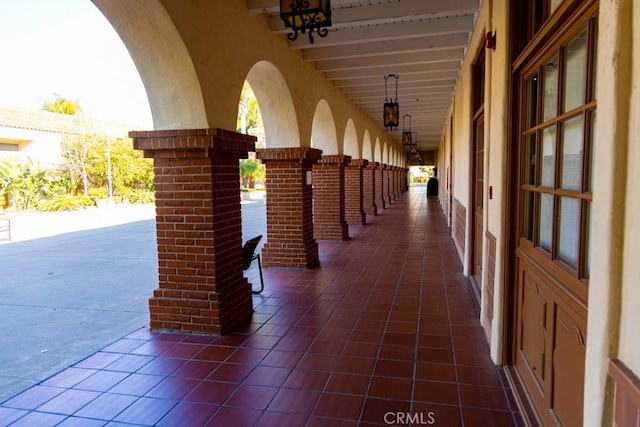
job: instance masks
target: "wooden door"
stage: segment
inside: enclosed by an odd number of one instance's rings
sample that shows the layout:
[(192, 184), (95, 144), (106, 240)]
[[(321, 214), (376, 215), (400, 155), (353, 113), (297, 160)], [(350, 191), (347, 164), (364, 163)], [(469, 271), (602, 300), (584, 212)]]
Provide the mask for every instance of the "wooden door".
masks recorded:
[(532, 41), (541, 40), (534, 48), (527, 47), (532, 54), (515, 65), (518, 96), (519, 123), (517, 135), (518, 164), (517, 189), (517, 240), (514, 261), (515, 306), (513, 363), (516, 375), (539, 422), (546, 426), (582, 426), (585, 350), (587, 323), (590, 246), (589, 220), (592, 202), (592, 153), (594, 129), (596, 124), (595, 75), (595, 52), (597, 28), (597, 2), (581, 2), (568, 14), (570, 2), (565, 3), (566, 20), (558, 20), (556, 30), (546, 38), (534, 37)]
[(472, 152), (472, 181), (471, 185), (472, 195), (472, 232), (471, 236), (472, 264), (471, 283), (478, 303), (480, 303), (483, 266), (482, 262), (483, 254), (483, 240), (484, 236), (483, 219), (484, 189), (484, 159), (485, 135), (484, 131), (485, 69), (485, 60), (484, 49), (482, 49), (475, 62), (473, 69), (473, 104), (474, 110), (472, 139), (473, 143)]

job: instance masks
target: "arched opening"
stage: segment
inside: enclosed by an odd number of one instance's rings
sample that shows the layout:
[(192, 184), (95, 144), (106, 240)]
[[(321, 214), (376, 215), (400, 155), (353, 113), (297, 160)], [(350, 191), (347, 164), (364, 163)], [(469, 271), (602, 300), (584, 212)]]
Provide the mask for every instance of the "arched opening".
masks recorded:
[(352, 119), (348, 119), (345, 130), (343, 141), (343, 146), (344, 154), (352, 157), (352, 159), (359, 159), (366, 156), (361, 155), (360, 147), (358, 143), (358, 138), (356, 129), (354, 123)]
[(367, 130), (366, 129), (363, 138), (363, 140), (362, 157), (370, 161), (375, 161), (374, 155), (373, 148), (369, 131)]
[(260, 61), (253, 66), (247, 75), (246, 79), (255, 94), (263, 119), (265, 138), (265, 148), (301, 147), (300, 135), (292, 97), (287, 84), (279, 70), (271, 63), (267, 61)]
[(330, 107), (326, 100), (320, 100), (317, 105), (314, 115), (312, 124), (311, 143), (311, 147), (322, 150), (324, 155), (339, 154), (336, 128), (332, 112)]

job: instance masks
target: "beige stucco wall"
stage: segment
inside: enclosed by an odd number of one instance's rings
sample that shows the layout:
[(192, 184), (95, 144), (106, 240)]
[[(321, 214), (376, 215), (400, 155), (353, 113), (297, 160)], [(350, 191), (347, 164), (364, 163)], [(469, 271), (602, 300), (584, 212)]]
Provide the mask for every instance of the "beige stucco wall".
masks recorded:
[[(301, 52), (289, 48), (286, 36), (271, 34), (268, 21), (263, 15), (248, 13), (246, 0), (227, 0), (223, 1), (191, 0), (187, 8), (182, 0), (93, 0), (114, 25), (132, 55), (150, 97), (150, 102), (156, 128), (218, 127), (235, 130), (238, 103), (243, 82), (254, 65), (262, 61), (270, 62), (281, 74), (292, 99), (301, 146), (311, 146), (313, 120), (317, 104), (324, 99), (330, 106), (340, 144), (335, 153), (327, 152), (323, 154), (343, 154), (342, 139), (349, 119), (353, 120), (358, 134), (363, 135), (365, 130), (369, 130), (372, 140), (378, 139), (400, 149), (398, 142), (391, 140), (384, 130), (354, 107), (338, 90), (308, 63), (303, 61)], [(267, 132), (267, 147), (291, 146), (291, 142), (270, 140)], [(260, 90), (251, 84), (256, 94)]]
[(0, 160), (7, 159), (15, 159), (21, 161), (31, 159), (35, 164), (39, 164), (43, 167), (51, 167), (59, 165), (63, 162), (61, 151), (62, 134), (33, 130), (4, 127), (0, 127), (0, 142), (11, 143), (13, 144), (19, 142), (19, 151), (0, 151)]
[(600, 6), (597, 75), (598, 83), (596, 95), (598, 102), (598, 113), (594, 145), (595, 155), (593, 196), (594, 200), (591, 224), (592, 238), (591, 276), (589, 287), (589, 300), (584, 419), (588, 426), (612, 425), (611, 417), (613, 401), (611, 385), (607, 383), (608, 358), (618, 358), (640, 376), (640, 337), (638, 333), (640, 299), (638, 253), (640, 249), (640, 231), (636, 217), (640, 206), (638, 191), (640, 177), (637, 166), (640, 158), (637, 136), (640, 129), (640, 91), (633, 70), (638, 68), (639, 53), (638, 34), (633, 28), (640, 23), (638, 1), (601, 1)]

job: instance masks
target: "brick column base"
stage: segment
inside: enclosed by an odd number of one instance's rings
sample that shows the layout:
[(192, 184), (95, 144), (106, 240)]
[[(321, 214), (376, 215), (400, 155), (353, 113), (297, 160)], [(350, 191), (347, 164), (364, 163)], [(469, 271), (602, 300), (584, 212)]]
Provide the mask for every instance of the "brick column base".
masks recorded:
[(247, 319), (253, 311), (251, 287), (243, 276), (242, 263), (242, 234), (238, 161), (255, 148), (255, 137), (218, 129), (130, 132), (135, 148), (144, 151), (144, 155), (154, 159), (156, 202), (156, 221), (159, 273), (159, 286), (149, 301), (151, 329), (203, 334), (222, 334), (232, 330), (237, 324)]
[(364, 195), (363, 170), (366, 166), (368, 161), (364, 159), (353, 159), (345, 168), (345, 219), (348, 224), (353, 225), (366, 225), (366, 214), (364, 208)]
[(320, 161), (313, 165), (313, 212), (314, 238), (324, 240), (349, 240), (348, 225), (345, 219), (345, 167), (351, 160), (351, 156), (339, 155), (322, 156)]
[(378, 209), (376, 201), (376, 186), (375, 171), (378, 165), (378, 162), (369, 162), (363, 170), (363, 209), (367, 215), (378, 215)]
[(313, 164), (321, 159), (321, 150), (303, 147), (301, 148), (287, 148), (257, 149), (257, 157), (266, 165), (266, 175), (265, 182), (267, 194), (266, 218), (267, 222), (267, 239), (262, 250), (262, 264), (267, 267), (287, 267), (310, 268), (319, 265), (318, 246), (313, 234), (312, 189), (311, 183), (306, 181), (307, 175), (312, 173)]

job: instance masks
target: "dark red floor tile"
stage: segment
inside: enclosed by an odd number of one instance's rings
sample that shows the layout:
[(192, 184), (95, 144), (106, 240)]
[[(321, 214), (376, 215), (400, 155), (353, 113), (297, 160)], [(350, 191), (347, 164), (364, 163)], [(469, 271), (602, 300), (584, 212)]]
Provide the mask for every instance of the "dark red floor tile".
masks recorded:
[(243, 408), (222, 407), (210, 421), (206, 425), (206, 427), (224, 427), (235, 426), (239, 427), (248, 426), (253, 426), (262, 414), (262, 411), (253, 409)]
[(472, 385), (460, 384), (459, 388), (461, 405), (464, 407), (471, 407), (510, 411), (510, 407), (502, 388), (474, 386)]
[(378, 357), (383, 359), (396, 360), (411, 361), (415, 360), (415, 349), (413, 346), (387, 345), (381, 345), (379, 355)]
[(32, 410), (36, 408), (64, 391), (64, 389), (42, 386), (35, 386), (4, 402), (2, 406), (11, 408)]
[(452, 341), (450, 337), (445, 335), (437, 336), (439, 335), (425, 335), (421, 334), (418, 338), (418, 346), (420, 347), (436, 349), (442, 349), (452, 351), (453, 347)]
[(353, 420), (342, 419), (323, 417), (311, 416), (307, 422), (306, 427), (353, 427), (355, 424)]
[(283, 384), (284, 387), (300, 389), (315, 390), (323, 390), (330, 375), (328, 372), (322, 372), (294, 369)]
[(108, 365), (112, 363), (123, 356), (122, 354), (116, 353), (99, 352), (90, 356), (74, 365), (76, 367), (81, 368), (98, 369), (102, 369)]
[(41, 427), (56, 426), (67, 417), (64, 415), (36, 412), (29, 412), (28, 414), (14, 422), (11, 426), (20, 427), (32, 427), (36, 426)]
[(141, 396), (145, 394), (165, 378), (164, 376), (137, 374), (132, 374), (110, 389), (110, 392), (115, 393)]
[(302, 390), (296, 389), (282, 388), (277, 393), (269, 405), (268, 411), (302, 414), (306, 415), (311, 413), (316, 404), (320, 394), (319, 391)]
[(416, 334), (411, 334), (399, 333), (387, 332), (383, 337), (382, 343), (385, 345), (393, 345), (410, 346), (414, 346), (416, 342)]
[(463, 408), (462, 411), (465, 425), (475, 426), (476, 425), (489, 425), (493, 427), (512, 427), (514, 423), (513, 415), (509, 412), (496, 411), (472, 408)]
[(207, 377), (208, 380), (217, 381), (236, 383), (240, 383), (251, 373), (255, 365), (249, 364), (221, 363), (216, 370)]
[(379, 425), (407, 425), (407, 423), (399, 423), (398, 417), (401, 416), (403, 417), (410, 412), (411, 406), (411, 402), (407, 401), (388, 400), (384, 399), (370, 397), (365, 400), (361, 421)]
[(307, 415), (293, 414), (289, 413), (271, 412), (263, 412), (263, 414), (255, 425), (255, 427), (305, 427), (308, 417)]
[(61, 414), (71, 415), (84, 406), (99, 396), (100, 396), (100, 392), (96, 392), (80, 390), (67, 389), (62, 393), (49, 400), (37, 408), (37, 411)]
[(147, 342), (146, 340), (139, 340), (133, 339), (123, 338), (104, 348), (102, 351), (106, 352), (125, 353), (129, 353)]
[(145, 395), (149, 397), (171, 399), (175, 399), (177, 400), (185, 398), (188, 394), (192, 392), (195, 387), (200, 384), (200, 380), (176, 377), (170, 376), (172, 377), (167, 377), (146, 393)]
[(129, 374), (125, 372), (107, 371), (97, 371), (96, 373), (75, 385), (74, 388), (77, 389), (93, 391), (100, 391), (104, 392), (107, 391), (126, 378)]
[[(339, 355), (342, 351), (345, 344), (344, 341), (326, 340), (317, 340), (311, 344), (308, 351), (311, 353), (325, 354), (334, 355)], [(333, 333), (332, 336), (336, 336)]]
[(20, 418), (28, 413), (28, 410), (0, 407), (0, 425), (8, 426), (10, 424), (14, 421)]
[(116, 421), (134, 424), (153, 425), (158, 422), (161, 418), (175, 406), (178, 402), (174, 400), (160, 399), (145, 397), (141, 397), (122, 412), (113, 419)]
[(203, 360), (188, 360), (170, 375), (185, 378), (204, 379), (208, 377), (219, 367), (220, 363), (216, 362), (212, 362)]
[(456, 367), (459, 383), (479, 386), (498, 387), (503, 387), (502, 383), (500, 379), (496, 368), (492, 367), (487, 368), (483, 367), (477, 367), (460, 365)]
[(105, 425), (105, 421), (103, 420), (92, 419), (88, 418), (77, 417), (72, 417), (67, 418), (60, 423), (55, 426), (58, 427), (101, 427)]
[(383, 331), (359, 330), (355, 331), (354, 330), (349, 338), (349, 342), (360, 342), (376, 344), (380, 344), (383, 336)]
[(63, 387), (68, 388), (73, 386), (83, 380), (94, 374), (97, 370), (93, 369), (89, 369), (79, 368), (70, 367), (48, 379), (40, 384), (46, 386), (59, 387)]
[(242, 344), (242, 346), (250, 348), (270, 350), (274, 348), (276, 344), (280, 341), (281, 337), (276, 336), (262, 335), (250, 335)]
[(185, 343), (181, 342), (176, 344), (165, 352), (163, 356), (167, 357), (183, 359), (188, 359), (195, 358), (203, 360), (218, 360), (218, 359), (202, 357), (198, 354), (204, 351), (212, 351), (217, 347), (214, 347), (203, 344)]
[(106, 420), (111, 420), (137, 400), (138, 396), (129, 396), (117, 394), (112, 394), (106, 393), (101, 395), (76, 412), (74, 415), (80, 417), (99, 419)]
[(331, 354), (308, 353), (302, 357), (296, 366), (296, 368), (320, 371), (332, 371), (336, 365), (338, 360), (338, 356)]
[(412, 386), (412, 380), (399, 378), (373, 377), (370, 386), (368, 393), (369, 396), (396, 400), (404, 400), (408, 401), (411, 400)]
[(156, 425), (161, 427), (190, 426), (201, 426), (206, 424), (207, 422), (219, 408), (217, 405), (210, 405), (183, 401), (179, 403), (164, 416)]
[[(421, 414), (421, 418), (428, 421), (424, 424), (428, 425), (452, 427), (463, 427), (460, 405), (445, 405), (421, 402), (414, 402), (412, 408), (413, 410), (413, 414)], [(492, 424), (477, 424), (478, 427), (486, 426), (488, 427)], [(468, 427), (475, 427), (475, 424), (467, 424)]]
[(368, 375), (372, 373), (376, 359), (374, 358), (361, 357), (349, 356), (341, 356), (338, 360), (334, 368), (334, 372), (339, 372), (355, 374)]
[(265, 366), (287, 368), (292, 368), (296, 366), (302, 357), (304, 353), (297, 351), (288, 351), (272, 350), (264, 357), (260, 363), (260, 365)]
[(421, 362), (437, 363), (448, 364), (454, 364), (454, 355), (452, 351), (448, 349), (430, 348), (419, 347), (417, 353), (417, 360)]
[(360, 375), (345, 373), (334, 372), (331, 375), (325, 387), (325, 391), (331, 393), (339, 393), (359, 395), (364, 396), (367, 392), (370, 381), (370, 377), (367, 375)]
[(142, 344), (130, 352), (132, 354), (136, 354), (154, 356), (159, 356), (163, 354), (175, 345), (175, 342), (165, 341), (159, 341), (155, 340), (153, 341), (148, 341)]
[(416, 364), (416, 379), (421, 380), (445, 382), (457, 382), (456, 366), (453, 364), (444, 364), (425, 362), (418, 361)]
[(413, 400), (421, 402), (438, 403), (452, 405), (459, 405), (460, 401), (458, 393), (458, 386), (454, 383), (448, 383), (416, 380), (414, 384)]
[(199, 352), (193, 356), (193, 359), (212, 362), (221, 362), (225, 361), (236, 351), (236, 347), (226, 346), (211, 345), (209, 346), (202, 346)]
[(184, 359), (178, 359), (163, 357), (157, 357), (139, 369), (137, 373), (143, 374), (156, 375), (164, 375), (164, 376), (172, 374), (177, 369), (187, 361)]
[(375, 366), (374, 375), (377, 376), (401, 378), (411, 379), (414, 375), (414, 363), (409, 361), (388, 360), (384, 359), (378, 359)]
[(237, 384), (212, 381), (202, 381), (182, 400), (184, 400), (209, 404), (220, 404), (226, 401), (233, 392), (237, 388)]
[(356, 420), (359, 418), (364, 400), (363, 396), (357, 396), (332, 393), (322, 393), (313, 412), (314, 416), (335, 418), (347, 420)]
[(270, 351), (266, 349), (250, 348), (241, 347), (236, 349), (236, 351), (227, 358), (225, 362), (232, 363), (251, 364), (255, 365), (259, 364), (262, 360)]
[(490, 355), (486, 352), (455, 351), (456, 364), (461, 365), (480, 367), (485, 367), (487, 368), (495, 366), (491, 360)]
[(265, 410), (279, 389), (276, 387), (250, 384), (246, 384), (239, 387), (227, 401), (224, 406), (229, 406)]
[(155, 358), (152, 356), (141, 355), (131, 354), (125, 354), (118, 359), (108, 365), (103, 369), (108, 370), (126, 372), (130, 373), (135, 372)]
[(260, 335), (275, 336), (281, 337), (285, 335), (290, 330), (290, 325), (269, 324), (265, 324), (255, 332), (256, 335)]
[(286, 368), (263, 366), (258, 366), (245, 378), (245, 383), (249, 384), (271, 386), (275, 386), (277, 387), (282, 385), (290, 374), (292, 369)]
[(377, 357), (380, 347), (379, 345), (371, 343), (359, 342), (350, 342), (346, 344), (343, 353), (344, 355), (358, 357), (366, 357), (373, 358)]

